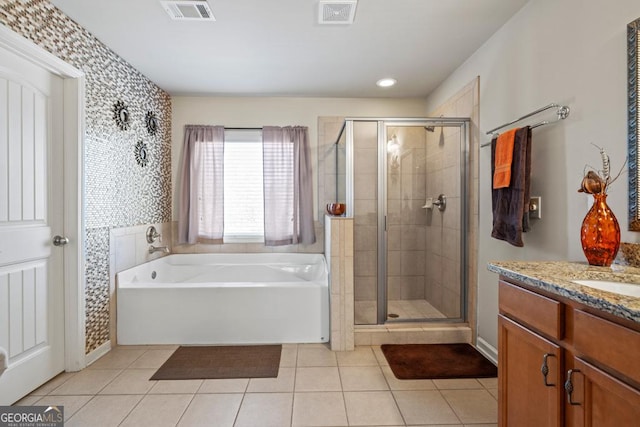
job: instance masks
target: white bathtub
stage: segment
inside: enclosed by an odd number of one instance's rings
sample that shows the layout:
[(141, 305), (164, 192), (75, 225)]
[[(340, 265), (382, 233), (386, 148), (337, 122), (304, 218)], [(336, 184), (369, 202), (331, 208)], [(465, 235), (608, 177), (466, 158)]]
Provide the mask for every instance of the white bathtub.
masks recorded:
[(179, 254), (163, 257), (117, 274), (117, 338), (119, 344), (235, 344), (328, 342), (329, 336), (329, 299), (328, 274), (324, 256), (320, 254)]

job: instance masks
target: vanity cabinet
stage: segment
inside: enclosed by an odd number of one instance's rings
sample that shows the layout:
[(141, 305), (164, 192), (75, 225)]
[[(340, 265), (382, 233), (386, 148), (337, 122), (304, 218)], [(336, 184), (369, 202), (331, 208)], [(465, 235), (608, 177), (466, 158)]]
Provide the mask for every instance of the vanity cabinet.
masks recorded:
[(640, 425), (640, 368), (637, 363), (640, 352), (640, 329), (617, 323), (608, 316), (609, 320), (602, 318), (594, 309), (587, 309), (579, 304), (514, 283), (500, 280), (499, 285), (499, 403), (499, 425), (504, 427), (605, 426), (619, 427)]
[(572, 368), (568, 370), (573, 388), (570, 399), (567, 395), (567, 402), (568, 406), (567, 417), (572, 422), (566, 424), (572, 426), (640, 426), (640, 391), (619, 380), (593, 365), (575, 356), (572, 361)]
[[(507, 426), (524, 425), (521, 420), (526, 420), (527, 425), (536, 426), (561, 426), (561, 408), (563, 395), (561, 391), (562, 373), (560, 363), (562, 359), (562, 351), (559, 346), (503, 316), (499, 316), (499, 377), (500, 425)], [(545, 363), (548, 369), (546, 377), (541, 374), (541, 363)]]

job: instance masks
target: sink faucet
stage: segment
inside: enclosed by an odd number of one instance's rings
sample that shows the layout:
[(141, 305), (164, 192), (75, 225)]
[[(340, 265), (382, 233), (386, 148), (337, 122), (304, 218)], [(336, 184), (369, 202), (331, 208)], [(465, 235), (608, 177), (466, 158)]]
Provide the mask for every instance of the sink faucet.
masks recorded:
[(152, 254), (156, 252), (162, 252), (167, 254), (171, 252), (167, 246), (161, 246), (157, 247), (153, 245), (150, 245), (149, 248), (149, 254)]

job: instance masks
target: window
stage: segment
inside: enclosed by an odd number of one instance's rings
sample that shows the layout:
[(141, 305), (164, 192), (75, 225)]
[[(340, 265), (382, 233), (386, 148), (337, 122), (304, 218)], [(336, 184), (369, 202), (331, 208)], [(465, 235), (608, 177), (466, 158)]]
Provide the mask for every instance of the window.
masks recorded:
[(258, 130), (225, 130), (224, 161), (224, 243), (264, 242), (264, 208), (263, 185), (263, 163), (262, 132)]
[(180, 184), (178, 206), (178, 242), (183, 243), (263, 242), (269, 246), (314, 243), (312, 172), (309, 153), (308, 129), (302, 126), (284, 127), (265, 126), (262, 130), (225, 130), (223, 126), (195, 125), (186, 125), (183, 152), (180, 165)]

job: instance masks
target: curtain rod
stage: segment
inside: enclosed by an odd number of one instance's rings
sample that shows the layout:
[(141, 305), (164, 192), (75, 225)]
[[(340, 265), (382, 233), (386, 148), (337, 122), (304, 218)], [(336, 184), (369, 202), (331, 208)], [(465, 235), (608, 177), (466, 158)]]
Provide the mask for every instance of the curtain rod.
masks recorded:
[(225, 130), (262, 130), (265, 128), (263, 127), (224, 127)]
[[(553, 103), (547, 105), (510, 122), (504, 124), (488, 131), (486, 134), (496, 136), (500, 133), (495, 131), (516, 123), (530, 117), (538, 114), (542, 112), (550, 109), (555, 108), (556, 110), (557, 119), (555, 121), (551, 121), (545, 120), (530, 126), (531, 129), (560, 121), (565, 119), (569, 116), (570, 112), (570, 108), (568, 106), (564, 106)], [(481, 147), (491, 146), (491, 142), (487, 142), (489, 143), (481, 144)]]

